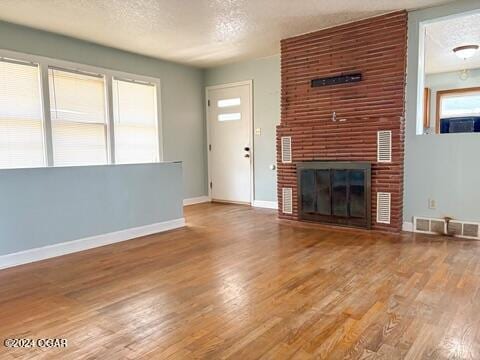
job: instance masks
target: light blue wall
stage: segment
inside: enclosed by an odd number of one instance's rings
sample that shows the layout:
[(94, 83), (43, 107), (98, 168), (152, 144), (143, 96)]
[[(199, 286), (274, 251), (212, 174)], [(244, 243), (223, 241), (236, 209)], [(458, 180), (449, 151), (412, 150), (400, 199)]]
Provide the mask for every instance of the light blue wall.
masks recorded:
[(216, 85), (249, 80), (253, 80), (254, 128), (261, 128), (261, 135), (254, 135), (254, 166), (255, 200), (277, 202), (276, 172), (269, 168), (271, 164), (276, 164), (276, 125), (280, 123), (280, 54), (271, 57), (231, 64), (206, 70), (205, 79), (206, 86)]
[(0, 21), (0, 49), (4, 49), (69, 61), (147, 76), (159, 78), (161, 82), (161, 86), (164, 153), (164, 160), (182, 160), (184, 165), (184, 198), (207, 195), (206, 148), (205, 144), (204, 99), (203, 70), (139, 55), (51, 33)]
[(171, 163), (93, 166), (0, 170), (0, 255), (6, 254), (63, 242), (176, 219), (183, 218), (182, 163)]
[(473, 87), (480, 87), (480, 69), (472, 69), (468, 71), (469, 77), (463, 81), (460, 77), (458, 71), (454, 72), (450, 72), (431, 74), (425, 75), (425, 87), (430, 88), (431, 92), (430, 117), (431, 118), (430, 125), (431, 131), (435, 131), (436, 115), (436, 101), (437, 91), (453, 89), (457, 89)]
[[(448, 216), (463, 220), (480, 221), (480, 163), (479, 159), (480, 149), (480, 134), (416, 135), (416, 129), (418, 65), (419, 43), (419, 23), (437, 18), (475, 10), (480, 8), (480, 2), (476, 1), (456, 1), (446, 5), (428, 9), (409, 12), (407, 84), (406, 133), (405, 156), (404, 220), (411, 223), (413, 216), (420, 216), (441, 217)], [(428, 209), (428, 198), (437, 200), (437, 209)]]

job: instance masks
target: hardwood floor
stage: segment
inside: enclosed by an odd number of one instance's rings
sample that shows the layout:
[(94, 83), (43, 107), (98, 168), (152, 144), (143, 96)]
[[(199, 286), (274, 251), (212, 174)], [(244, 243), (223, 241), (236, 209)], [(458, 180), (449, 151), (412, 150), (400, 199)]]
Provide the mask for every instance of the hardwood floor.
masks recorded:
[(311, 225), (278, 222), (274, 211), (235, 205), (203, 204), (186, 207), (186, 228), (15, 268), (0, 271), (0, 339), (13, 338), (67, 338), (69, 347), (54, 349), (10, 349), (0, 346), (0, 359), (185, 359), (196, 358), (219, 359), (305, 359), (314, 358), (337, 359), (480, 359), (480, 244), (476, 242), (407, 234), (400, 236), (349, 230), (338, 230)]

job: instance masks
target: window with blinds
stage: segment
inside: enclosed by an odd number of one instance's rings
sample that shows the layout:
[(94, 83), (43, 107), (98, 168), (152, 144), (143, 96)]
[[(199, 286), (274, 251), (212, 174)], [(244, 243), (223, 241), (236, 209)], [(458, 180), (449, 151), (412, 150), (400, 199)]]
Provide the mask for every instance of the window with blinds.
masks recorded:
[(45, 165), (43, 134), (43, 127), (39, 69), (37, 65), (12, 61), (0, 58), (0, 168), (40, 167)]
[(48, 72), (50, 95), (52, 134), (53, 160), (55, 166), (86, 165), (106, 164), (108, 162), (107, 135), (106, 97), (104, 77), (58, 69), (50, 68)]
[(141, 76), (129, 75), (125, 79), (120, 72), (101, 69), (59, 61), (51, 62), (46, 58), (0, 50), (0, 169), (35, 167), (141, 163), (160, 162), (160, 138), (158, 126), (157, 100), (158, 80)]
[(155, 85), (134, 82), (113, 78), (113, 100), (115, 151), (115, 163), (142, 163), (159, 161), (159, 152), (158, 139), (156, 89)]

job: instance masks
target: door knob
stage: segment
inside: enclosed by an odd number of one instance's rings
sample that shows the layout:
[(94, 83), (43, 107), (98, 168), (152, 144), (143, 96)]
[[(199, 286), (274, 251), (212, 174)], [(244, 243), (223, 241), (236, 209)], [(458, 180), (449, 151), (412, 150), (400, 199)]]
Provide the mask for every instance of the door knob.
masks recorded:
[(245, 147), (244, 150), (246, 151), (250, 151), (250, 148), (249, 147)]
[(245, 154), (244, 156), (245, 158), (249, 158), (251, 156), (249, 154)]

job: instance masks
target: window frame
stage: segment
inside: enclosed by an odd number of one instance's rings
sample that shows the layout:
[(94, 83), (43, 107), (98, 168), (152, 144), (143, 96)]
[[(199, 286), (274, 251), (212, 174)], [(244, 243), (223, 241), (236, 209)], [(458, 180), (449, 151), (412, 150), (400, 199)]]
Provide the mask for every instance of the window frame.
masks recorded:
[(22, 58), (9, 56), (11, 52), (4, 52), (0, 51), (0, 61), (2, 61), (20, 65), (32, 66), (38, 69), (38, 86), (40, 101), (40, 122), (42, 142), (42, 150), (43, 164), (42, 166), (28, 167), (22, 167), (24, 166), (9, 168), (0, 168), (0, 170), (5, 169), (18, 169), (39, 168), (43, 168), (47, 167), (47, 152), (45, 140), (44, 113), (43, 115), (43, 95), (41, 83), (42, 82), (41, 75), (41, 71), (40, 64), (37, 62)]
[[(160, 117), (160, 104), (159, 106), (160, 97), (159, 93), (160, 91), (160, 87), (153, 83), (145, 81), (136, 80), (129, 78), (114, 76), (110, 77), (111, 84), (110, 88), (111, 94), (111, 108), (112, 106), (111, 115), (111, 120), (112, 124), (110, 128), (115, 129), (115, 111), (113, 108), (114, 103), (113, 98), (113, 84), (114, 80), (126, 82), (130, 82), (142, 85), (154, 85), (155, 95), (155, 99), (156, 107), (155, 112), (157, 117), (157, 121), (155, 127), (157, 134), (157, 139), (156, 144), (158, 149), (163, 149), (163, 146), (161, 134), (161, 124), (158, 120)], [(158, 162), (163, 161), (163, 150), (157, 151), (158, 158)], [(113, 130), (111, 135), (112, 137), (111, 141), (114, 143), (115, 141), (115, 135)], [(115, 155), (115, 148), (114, 145), (111, 149), (113, 158)], [(132, 164), (131, 162), (126, 164)], [(125, 164), (124, 162), (120, 164)]]
[(423, 123), (424, 129), (429, 129), (431, 125), (431, 116), (430, 112), (431, 104), (431, 88), (427, 87), (425, 87), (423, 97), (424, 95), (423, 110)]
[[(408, 12), (407, 31), (407, 45), (408, 49), (407, 54), (405, 96), (406, 103), (405, 108), (406, 125), (407, 139), (410, 133), (413, 135), (427, 135), (431, 132), (425, 132), (423, 125), (423, 106), (424, 101), (423, 97), (425, 84), (425, 45), (426, 25), (448, 19), (462, 17), (466, 15), (476, 14), (480, 14), (477, 4), (464, 4), (457, 7), (447, 6), (437, 6), (434, 11), (427, 9), (416, 10)], [(438, 135), (435, 124), (435, 128), (432, 134)], [(438, 118), (432, 115), (431, 120)], [(435, 97), (432, 101), (436, 101)]]
[(480, 94), (480, 87), (472, 87), (470, 88), (463, 88), (443, 90), (438, 90), (436, 93), (436, 105), (435, 103), (436, 119), (435, 130), (436, 134), (440, 134), (441, 107), (442, 97), (450, 95), (474, 94)]
[[(105, 119), (104, 117), (105, 123), (91, 123), (90, 125), (94, 124), (97, 125), (102, 125), (104, 131), (105, 143), (105, 156), (106, 160), (105, 164), (94, 164), (80, 165), (76, 164), (64, 165), (55, 165), (55, 159), (53, 159), (53, 164), (58, 167), (73, 166), (83, 166), (106, 165), (111, 164), (111, 153), (110, 155), (111, 148), (109, 138), (109, 128), (108, 109), (107, 84), (105, 75), (99, 73), (95, 73), (76, 70), (72, 70), (67, 68), (49, 65), (48, 68), (48, 75), (54, 76), (54, 72), (57, 71), (67, 73), (76, 74), (84, 76), (90, 76), (96, 78), (101, 79), (104, 89), (103, 94), (103, 98), (105, 109), (104, 113)], [(49, 92), (53, 89), (55, 92), (55, 80), (53, 79), (54, 86), (50, 88), (50, 77), (49, 80)], [(50, 120), (52, 124), (59, 119), (53, 120), (52, 117), (52, 112), (50, 112)], [(50, 99), (50, 101), (50, 111), (52, 104)], [(52, 149), (53, 147), (53, 137), (52, 139)], [(52, 128), (52, 137), (53, 135), (53, 127)], [(80, 123), (76, 121), (77, 125)], [(56, 156), (53, 154), (53, 158)], [(54, 97), (56, 95), (54, 92)]]
[[(156, 97), (157, 133), (157, 140), (158, 162), (163, 162), (163, 144), (161, 90), (161, 84), (160, 79), (153, 77), (141, 75), (94, 66), (63, 60), (0, 49), (0, 57), (3, 57), (38, 64), (40, 79), (40, 91), (42, 111), (42, 121), (43, 127), (45, 167), (70, 167), (68, 166), (55, 166), (53, 158), (52, 121), (51, 117), (50, 94), (48, 71), (51, 68), (55, 68), (68, 71), (78, 72), (87, 75), (103, 75), (105, 82), (106, 119), (107, 141), (107, 165), (115, 165), (115, 133), (113, 103), (113, 78), (122, 79), (143, 84), (147, 83), (155, 86)], [(104, 166), (106, 165), (71, 165), (69, 166)]]

